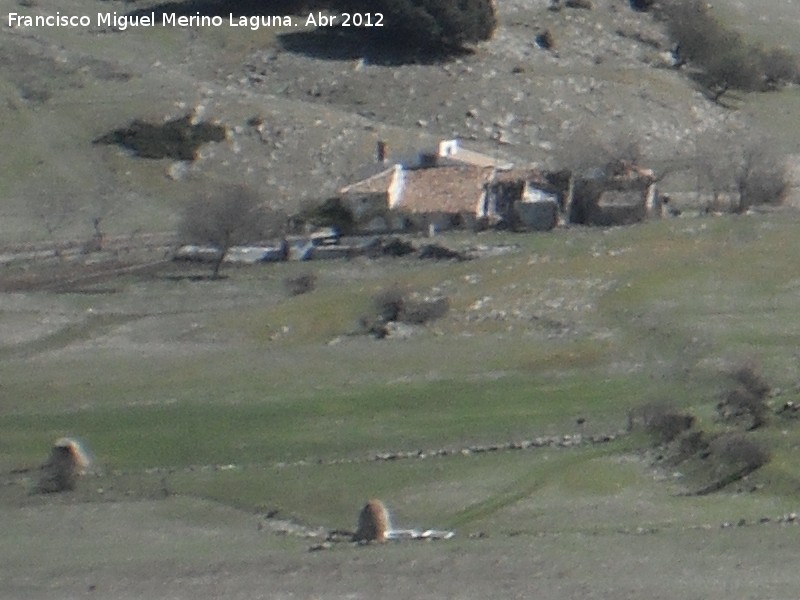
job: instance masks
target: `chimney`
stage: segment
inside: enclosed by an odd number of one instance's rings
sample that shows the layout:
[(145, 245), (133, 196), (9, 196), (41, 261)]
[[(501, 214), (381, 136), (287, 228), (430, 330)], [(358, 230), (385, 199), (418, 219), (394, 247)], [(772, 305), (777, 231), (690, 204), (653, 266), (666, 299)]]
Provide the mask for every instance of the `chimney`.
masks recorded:
[(376, 158), (378, 162), (382, 163), (386, 163), (388, 159), (388, 147), (386, 142), (382, 140), (378, 140), (376, 148)]

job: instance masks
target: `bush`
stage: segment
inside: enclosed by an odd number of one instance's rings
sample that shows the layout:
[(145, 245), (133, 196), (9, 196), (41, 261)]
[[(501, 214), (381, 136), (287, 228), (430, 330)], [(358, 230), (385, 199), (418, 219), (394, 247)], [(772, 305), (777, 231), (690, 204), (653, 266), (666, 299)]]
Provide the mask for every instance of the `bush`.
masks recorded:
[(395, 237), (393, 237), (381, 245), (381, 254), (385, 256), (400, 257), (406, 256), (415, 252), (415, 248), (411, 242)]
[(732, 378), (742, 386), (749, 392), (759, 397), (764, 398), (769, 394), (771, 387), (762, 376), (758, 373), (755, 363), (747, 361), (733, 370), (731, 374)]
[(284, 284), (287, 290), (292, 296), (296, 296), (308, 293), (314, 290), (316, 283), (316, 275), (312, 273), (306, 273), (293, 277), (288, 277), (284, 280)]
[(621, 131), (617, 130), (599, 131), (592, 126), (584, 124), (567, 133), (560, 141), (555, 150), (556, 163), (562, 168), (579, 177), (602, 175), (611, 177), (621, 164), (641, 164), (642, 158), (641, 142), (637, 133), (630, 130)]
[(381, 338), (388, 336), (390, 323), (403, 323), (411, 325), (422, 325), (442, 317), (449, 311), (450, 303), (447, 297), (427, 298), (421, 298), (415, 295), (408, 294), (398, 286), (395, 285), (380, 291), (372, 300), (376, 315), (364, 316), (360, 319), (361, 330)]
[(445, 50), (462, 47), (467, 44), (490, 39), (497, 24), (493, 0), (344, 0), (333, 4), (355, 11), (381, 12), (385, 18), (383, 29), (386, 33), (382, 40), (405, 50), (412, 47), (430, 50)]
[(154, 124), (136, 119), (132, 121), (128, 127), (114, 130), (94, 140), (93, 143), (98, 144), (120, 145), (133, 151), (138, 157), (155, 159), (168, 158), (187, 161), (194, 161), (200, 148), (204, 143), (225, 141), (226, 127), (215, 123), (203, 122), (195, 123), (191, 114), (159, 124)]
[(695, 419), (692, 415), (683, 412), (667, 402), (650, 402), (630, 412), (628, 416), (629, 420), (628, 429), (632, 431), (639, 426), (659, 443), (665, 444), (673, 441), (680, 435), (693, 427)]
[(651, 9), (655, 3), (655, 0), (630, 0), (630, 5), (633, 10), (641, 12), (645, 12)]
[(337, 196), (326, 200), (319, 205), (308, 208), (302, 211), (299, 217), (300, 221), (308, 223), (317, 227), (330, 227), (334, 228), (342, 235), (351, 235), (355, 229), (355, 220), (352, 212)]
[(729, 208), (735, 212), (743, 212), (754, 205), (773, 204), (781, 204), (789, 189), (790, 182), (783, 158), (768, 139), (753, 136), (742, 141), (745, 131), (729, 131), (724, 133), (705, 135), (697, 141), (698, 155), (696, 163), (698, 182), (704, 181), (717, 199), (729, 196), (731, 200)]
[(757, 429), (765, 423), (768, 408), (765, 402), (771, 388), (758, 372), (753, 364), (749, 362), (741, 365), (731, 372), (731, 376), (737, 386), (726, 393), (723, 399), (717, 406), (718, 414), (723, 421), (734, 421), (743, 417), (751, 419), (750, 429)]
[(778, 87), (783, 83), (791, 82), (800, 83), (800, 59), (785, 48), (774, 48), (761, 52), (762, 68), (764, 74), (765, 86), (770, 89), (774, 89)]
[(784, 49), (766, 49), (747, 43), (740, 34), (725, 28), (712, 14), (704, 0), (667, 0), (659, 5), (658, 15), (666, 24), (669, 33), (679, 50), (681, 58), (700, 70), (699, 80), (713, 95), (715, 102), (729, 89), (748, 91), (766, 91), (797, 80), (800, 69), (797, 58)]
[(781, 204), (789, 190), (789, 179), (781, 160), (774, 151), (770, 151), (765, 147), (750, 147), (745, 149), (742, 163), (736, 175), (736, 183), (739, 194), (739, 200), (738, 211), (742, 212), (753, 206), (767, 204)]
[(413, 324), (423, 324), (443, 317), (450, 309), (449, 299), (444, 297), (416, 300), (406, 300), (397, 320), (404, 323)]
[(555, 48), (555, 38), (550, 29), (546, 29), (545, 31), (539, 34), (535, 38), (535, 43), (541, 48), (548, 50)]
[(398, 286), (393, 286), (380, 291), (373, 299), (373, 304), (380, 319), (386, 322), (398, 320), (404, 308), (405, 302), (405, 295), (402, 289)]
[(707, 451), (709, 447), (708, 435), (703, 431), (698, 430), (696, 431), (684, 431), (677, 437), (674, 446), (674, 451), (673, 462), (676, 464)]
[(720, 463), (732, 469), (754, 470), (768, 463), (771, 458), (770, 452), (761, 444), (747, 435), (738, 432), (720, 435), (711, 442), (709, 446), (710, 455)]
[(592, 0), (565, 0), (565, 6), (568, 8), (573, 8), (591, 10), (594, 8)]

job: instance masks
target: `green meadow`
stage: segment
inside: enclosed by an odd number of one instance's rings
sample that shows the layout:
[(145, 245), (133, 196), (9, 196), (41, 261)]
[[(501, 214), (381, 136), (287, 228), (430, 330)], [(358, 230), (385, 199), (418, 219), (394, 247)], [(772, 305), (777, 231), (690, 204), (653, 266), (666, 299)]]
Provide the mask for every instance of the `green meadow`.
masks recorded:
[[(754, 361), (773, 389), (772, 410), (798, 397), (797, 345), (800, 327), (795, 308), (800, 283), (791, 267), (798, 259), (798, 218), (791, 213), (664, 220), (629, 228), (563, 230), (541, 235), (454, 235), (440, 240), (455, 247), (504, 247), (505, 253), (459, 263), (398, 259), (336, 261), (227, 269), (227, 278), (216, 282), (169, 279), (178, 266), (144, 277), (128, 276), (74, 293), (32, 292), (11, 294), (1, 320), (9, 341), (0, 351), (2, 470), (35, 469), (56, 437), (69, 434), (84, 439), (95, 456), (94, 471), (81, 481), (74, 499), (89, 502), (178, 495), (205, 499), (253, 512), (275, 510), (311, 527), (349, 528), (365, 498), (382, 497), (410, 525), (527, 531), (641, 526), (650, 523), (696, 523), (790, 509), (800, 483), (790, 464), (800, 436), (792, 420), (772, 415), (766, 427), (753, 434), (772, 450), (772, 461), (749, 478), (753, 493), (738, 498), (736, 484), (710, 498), (679, 497), (686, 483), (649, 465), (645, 434), (625, 434), (628, 412), (648, 402), (665, 401), (694, 414), (703, 430), (723, 431), (714, 407), (729, 383), (728, 371), (745, 360)], [(394, 284), (421, 294), (446, 294), (452, 306), (445, 318), (415, 328), (407, 338), (378, 340), (359, 332), (358, 317), (371, 312), (374, 294)], [(463, 448), (577, 434), (621, 434), (610, 444), (462, 454)], [(602, 519), (554, 521), (552, 511), (563, 501), (581, 506), (601, 497), (606, 505)], [(285, 277), (311, 270), (318, 276), (316, 289), (294, 298), (283, 287)], [(36, 503), (26, 492), (36, 470), (14, 477), (3, 493), (8, 502)], [(58, 321), (38, 337), (13, 342), (15, 320)], [(374, 461), (379, 453), (428, 453), (448, 448), (449, 455)], [(645, 495), (649, 507), (639, 515), (623, 510), (628, 495)]]

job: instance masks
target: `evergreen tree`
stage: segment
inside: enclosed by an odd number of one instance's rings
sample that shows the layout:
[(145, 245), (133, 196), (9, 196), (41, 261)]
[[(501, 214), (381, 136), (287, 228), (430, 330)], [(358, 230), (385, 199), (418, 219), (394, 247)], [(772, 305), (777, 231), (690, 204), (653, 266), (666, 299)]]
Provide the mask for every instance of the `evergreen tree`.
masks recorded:
[(405, 48), (413, 47), (431, 50), (438, 49), (445, 50), (459, 48), (467, 44), (490, 39), (497, 24), (495, 11), (494, 0), (345, 0), (333, 4), (342, 6), (343, 10), (378, 13), (382, 13), (384, 17), (382, 31), (374, 31), (390, 44)]

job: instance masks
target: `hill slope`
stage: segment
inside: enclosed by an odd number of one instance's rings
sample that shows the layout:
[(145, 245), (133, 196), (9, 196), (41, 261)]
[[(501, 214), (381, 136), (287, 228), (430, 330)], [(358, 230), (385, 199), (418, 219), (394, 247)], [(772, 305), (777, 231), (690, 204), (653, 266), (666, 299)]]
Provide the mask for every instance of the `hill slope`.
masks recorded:
[[(729, 112), (709, 102), (679, 71), (659, 67), (670, 44), (648, 14), (633, 12), (623, 0), (597, 0), (594, 10), (546, 11), (545, 3), (499, 0), (500, 25), (493, 40), (448, 63), (389, 65), (367, 51), (331, 44), (320, 49), (309, 42), (310, 27), (263, 27), (256, 31), (241, 27), (181, 28), (129, 28), (123, 32), (96, 26), (96, 13), (117, 10), (120, 15), (131, 5), (93, 0), (70, 0), (58, 6), (60, 14), (91, 15), (91, 27), (7, 28), (0, 44), (0, 91), (2, 95), (0, 142), (11, 151), (0, 164), (3, 223), (0, 238), (10, 241), (87, 235), (96, 217), (110, 234), (172, 229), (180, 203), (213, 181), (245, 182), (259, 190), (271, 204), (291, 209), (329, 195), (372, 160), (375, 141), (384, 138), (395, 153), (430, 145), (443, 137), (461, 137), (474, 148), (524, 162), (553, 163), (560, 150), (587, 136), (610, 140), (621, 132), (641, 140), (644, 153), (657, 165), (688, 153), (703, 132), (747, 121), (754, 112), (785, 133), (788, 124), (775, 122), (775, 104), (798, 107), (797, 90), (768, 98), (772, 110), (759, 112), (760, 97), (745, 112)], [(194, 111), (228, 126), (228, 141), (206, 146), (194, 163), (135, 158), (127, 149), (92, 144), (93, 140), (138, 118), (156, 123)], [(1, 0), (2, 13), (54, 14), (47, 6), (21, 7), (10, 0)], [(548, 28), (556, 40), (555, 52), (537, 47), (536, 34)], [(794, 8), (782, 5), (781, 23), (791, 23)], [(136, 10), (145, 11), (156, 2), (136, 2)], [(794, 137), (784, 133), (787, 147)]]

